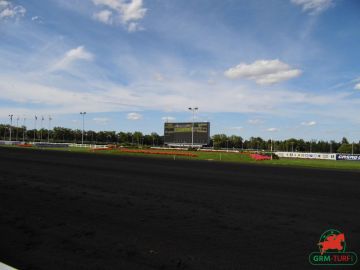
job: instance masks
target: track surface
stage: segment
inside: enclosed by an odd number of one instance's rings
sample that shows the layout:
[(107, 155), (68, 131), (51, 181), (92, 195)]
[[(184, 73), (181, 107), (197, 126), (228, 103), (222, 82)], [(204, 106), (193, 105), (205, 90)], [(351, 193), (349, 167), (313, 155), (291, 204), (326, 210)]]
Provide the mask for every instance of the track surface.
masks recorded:
[(0, 148), (0, 261), (20, 269), (196, 269), (317, 269), (308, 263), (308, 254), (318, 250), (317, 243), (322, 232), (330, 228), (337, 228), (345, 233), (348, 250), (360, 253), (360, 173), (293, 168), (288, 168), (207, 162), (193, 162), (176, 160), (81, 154), (75, 153)]

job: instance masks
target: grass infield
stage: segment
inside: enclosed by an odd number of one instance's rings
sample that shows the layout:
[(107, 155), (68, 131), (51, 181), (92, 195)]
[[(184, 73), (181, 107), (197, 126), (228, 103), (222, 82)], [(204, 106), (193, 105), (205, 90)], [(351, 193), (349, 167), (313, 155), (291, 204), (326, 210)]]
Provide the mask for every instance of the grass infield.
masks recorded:
[[(145, 157), (158, 158), (194, 160), (206, 160), (210, 162), (221, 162), (246, 163), (278, 166), (299, 167), (305, 167), (318, 168), (331, 169), (354, 170), (360, 170), (360, 162), (354, 161), (319, 160), (295, 159), (284, 158), (276, 160), (272, 160), (256, 161), (250, 158), (247, 154), (227, 152), (213, 152), (191, 151), (182, 150), (181, 152), (188, 152), (196, 155), (196, 157), (184, 156), (166, 155), (123, 152), (117, 149), (94, 151), (88, 148), (79, 148), (75, 147), (61, 148), (42, 148), (32, 147), (27, 149), (30, 151), (65, 151), (83, 153), (105, 155), (141, 156)], [(21, 148), (17, 146), (0, 146), (2, 147)], [(168, 152), (169, 150), (157, 150), (155, 151), (159, 152), (163, 151)], [(174, 151), (178, 150), (170, 150)]]

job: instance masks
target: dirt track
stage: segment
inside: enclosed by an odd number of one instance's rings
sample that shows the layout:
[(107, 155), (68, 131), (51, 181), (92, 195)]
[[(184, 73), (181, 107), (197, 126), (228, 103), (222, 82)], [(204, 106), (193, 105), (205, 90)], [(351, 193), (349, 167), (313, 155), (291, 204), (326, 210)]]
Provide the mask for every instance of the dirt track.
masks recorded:
[(21, 269), (183, 269), (318, 269), (308, 264), (308, 255), (313, 251), (317, 251), (317, 242), (322, 232), (330, 228), (334, 228), (344, 231), (347, 242), (347, 249), (360, 254), (360, 173), (247, 165), (114, 156), (77, 154), (65, 152), (35, 151), (27, 149), (0, 149), (0, 261)]

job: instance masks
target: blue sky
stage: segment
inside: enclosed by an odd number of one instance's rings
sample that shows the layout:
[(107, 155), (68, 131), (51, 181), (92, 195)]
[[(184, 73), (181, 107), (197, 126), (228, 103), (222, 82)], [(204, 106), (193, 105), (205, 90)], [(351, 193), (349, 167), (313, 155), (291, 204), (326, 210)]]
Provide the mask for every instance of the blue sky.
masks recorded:
[[(80, 111), (86, 111), (86, 129), (101, 130), (156, 132), (163, 134), (163, 121), (189, 121), (191, 117), (188, 107), (198, 106), (197, 121), (211, 121), (211, 133), (237, 134), (244, 137), (257, 136), (268, 138), (341, 139), (342, 135), (356, 141), (360, 139), (360, 2), (356, 0), (263, 0), (255, 1), (227, 0), (164, 1), (156, 0), (41, 0), (16, 1), (0, 0), (0, 122), (9, 123), (9, 113), (22, 124), (24, 120), (29, 129), (34, 127), (34, 115), (52, 117), (52, 125), (81, 129)], [(44, 119), (43, 126), (47, 127), (48, 121)], [(37, 128), (42, 124), (38, 119)]]

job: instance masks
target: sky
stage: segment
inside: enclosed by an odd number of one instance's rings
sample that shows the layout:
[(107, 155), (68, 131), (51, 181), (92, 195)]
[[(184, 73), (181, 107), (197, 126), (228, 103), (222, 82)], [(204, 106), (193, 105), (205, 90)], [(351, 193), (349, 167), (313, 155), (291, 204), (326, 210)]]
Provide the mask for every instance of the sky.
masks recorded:
[(85, 112), (85, 129), (100, 130), (155, 132), (162, 134), (164, 121), (192, 121), (192, 114), (188, 107), (199, 107), (194, 120), (211, 122), (211, 134), (233, 134), (248, 138), (252, 136), (277, 139), (296, 138), (323, 140), (339, 140), (344, 136), (351, 140), (360, 141), (360, 0), (196, 0), (192, 1), (134, 0), (0, 0), (0, 123), (10, 123), (9, 115), (13, 115), (13, 124), (25, 125), (32, 130), (37, 115), (36, 128), (59, 126), (82, 129), (82, 117), (79, 112)]

